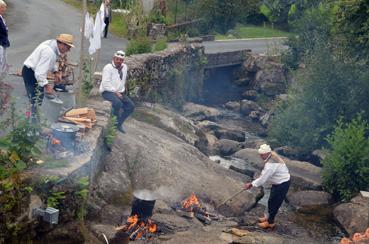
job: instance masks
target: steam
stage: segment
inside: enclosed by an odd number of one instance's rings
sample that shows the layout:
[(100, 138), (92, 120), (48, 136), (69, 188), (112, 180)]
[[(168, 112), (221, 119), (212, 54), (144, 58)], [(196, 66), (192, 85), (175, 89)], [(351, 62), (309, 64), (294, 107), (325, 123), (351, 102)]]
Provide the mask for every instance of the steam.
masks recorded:
[(134, 191), (133, 194), (135, 197), (140, 199), (149, 201), (154, 200), (162, 200), (177, 201), (181, 198), (181, 194), (173, 188), (164, 186), (162, 186), (154, 190), (143, 189)]

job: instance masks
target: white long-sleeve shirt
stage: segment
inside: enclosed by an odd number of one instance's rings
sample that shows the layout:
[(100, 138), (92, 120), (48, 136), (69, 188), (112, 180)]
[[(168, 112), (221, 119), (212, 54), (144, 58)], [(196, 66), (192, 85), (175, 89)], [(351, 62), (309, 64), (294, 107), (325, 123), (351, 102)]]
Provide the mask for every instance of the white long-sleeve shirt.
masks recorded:
[(272, 154), (271, 158), (269, 158), (265, 164), (264, 168), (261, 173), (261, 175), (257, 179), (252, 182), (252, 186), (257, 187), (263, 185), (268, 182), (270, 184), (280, 184), (289, 180), (290, 180), (290, 176), (289, 171), (285, 163), (283, 162), (278, 162), (280, 161), (274, 157), (278, 157), (277, 156)]
[(56, 71), (57, 69), (56, 61), (58, 56), (60, 54), (59, 50), (57, 46), (57, 41), (53, 39), (54, 40), (48, 40), (41, 43), (31, 54), (25, 61), (24, 64), (27, 67), (32, 69), (35, 73), (35, 77), (38, 82), (38, 85), (42, 87), (47, 84), (48, 84), (47, 75), (49, 71)]
[(125, 91), (125, 87), (127, 74), (127, 65), (123, 63), (122, 66), (123, 66), (122, 71), (123, 75), (121, 80), (118, 70), (113, 65), (113, 63), (111, 63), (106, 65), (103, 69), (102, 76), (102, 81), (99, 88), (100, 93), (105, 92), (103, 91), (115, 92), (119, 92), (121, 93)]

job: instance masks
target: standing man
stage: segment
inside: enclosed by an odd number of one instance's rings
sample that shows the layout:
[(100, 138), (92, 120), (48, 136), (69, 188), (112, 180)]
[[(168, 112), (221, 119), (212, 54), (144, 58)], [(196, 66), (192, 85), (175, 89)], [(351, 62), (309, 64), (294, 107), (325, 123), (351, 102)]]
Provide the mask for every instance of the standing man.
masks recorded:
[[(122, 124), (134, 110), (135, 107), (134, 104), (128, 96), (123, 93), (127, 90), (126, 76), (127, 78), (127, 66), (124, 62), (125, 55), (124, 51), (119, 50), (115, 53), (113, 58), (112, 63), (107, 64), (103, 69), (102, 76), (102, 81), (99, 89), (104, 99), (110, 101), (112, 104), (113, 110), (113, 114), (117, 119), (117, 129), (123, 133), (125, 133)], [(124, 109), (122, 113), (120, 113), (120, 109)]]
[(268, 200), (268, 216), (260, 217), (258, 226), (264, 229), (272, 228), (272, 230), (275, 226), (274, 220), (277, 213), (287, 194), (290, 184), (290, 176), (289, 171), (283, 159), (271, 150), (270, 146), (266, 144), (262, 144), (258, 150), (259, 155), (263, 159), (265, 164), (264, 168), (261, 173), (260, 177), (250, 183), (245, 183), (245, 189), (249, 189), (252, 187), (258, 187), (268, 182), (272, 185), (270, 196)]
[(45, 92), (47, 96), (51, 96), (55, 95), (52, 84), (50, 84), (47, 78), (49, 72), (53, 72), (55, 77), (55, 83), (60, 82), (61, 76), (57, 71), (57, 67), (56, 62), (59, 55), (67, 53), (73, 45), (73, 36), (69, 34), (61, 34), (55, 39), (53, 39), (42, 42), (31, 54), (25, 61), (22, 71), (22, 74), (27, 94), (29, 98), (32, 105), (32, 112), (35, 113), (36, 112), (36, 108), (42, 104), (44, 94)]
[(10, 45), (8, 37), (8, 28), (6, 25), (4, 17), (3, 17), (5, 13), (7, 8), (7, 4), (2, 0), (0, 0), (0, 74), (3, 74), (7, 69), (6, 50)]
[(109, 24), (112, 20), (111, 5), (111, 4), (110, 0), (104, 0), (104, 21), (105, 25), (104, 34), (104, 38), (107, 38)]

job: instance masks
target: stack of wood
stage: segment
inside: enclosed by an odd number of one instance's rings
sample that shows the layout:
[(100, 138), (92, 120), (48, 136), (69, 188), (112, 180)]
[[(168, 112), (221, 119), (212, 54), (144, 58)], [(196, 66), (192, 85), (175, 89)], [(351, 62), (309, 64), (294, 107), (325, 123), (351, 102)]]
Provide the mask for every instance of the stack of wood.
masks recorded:
[(72, 122), (78, 125), (81, 125), (89, 129), (96, 123), (96, 115), (95, 110), (87, 107), (83, 107), (85, 108), (81, 108), (73, 109), (68, 111), (64, 114), (63, 119), (68, 122)]

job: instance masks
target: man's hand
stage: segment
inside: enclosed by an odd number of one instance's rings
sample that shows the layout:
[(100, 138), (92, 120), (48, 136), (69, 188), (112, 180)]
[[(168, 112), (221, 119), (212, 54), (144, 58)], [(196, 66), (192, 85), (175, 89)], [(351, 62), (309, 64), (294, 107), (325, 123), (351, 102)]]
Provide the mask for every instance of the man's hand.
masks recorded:
[(46, 84), (44, 87), (44, 92), (48, 94), (54, 94), (53, 85), (51, 84)]
[(115, 94), (119, 97), (117, 98), (122, 98), (124, 96), (119, 92), (115, 92)]
[(61, 82), (62, 80), (62, 72), (54, 72), (54, 76), (55, 84), (57, 84)]
[(252, 183), (248, 182), (249, 183), (245, 183), (244, 188), (244, 189), (248, 190), (252, 188)]

